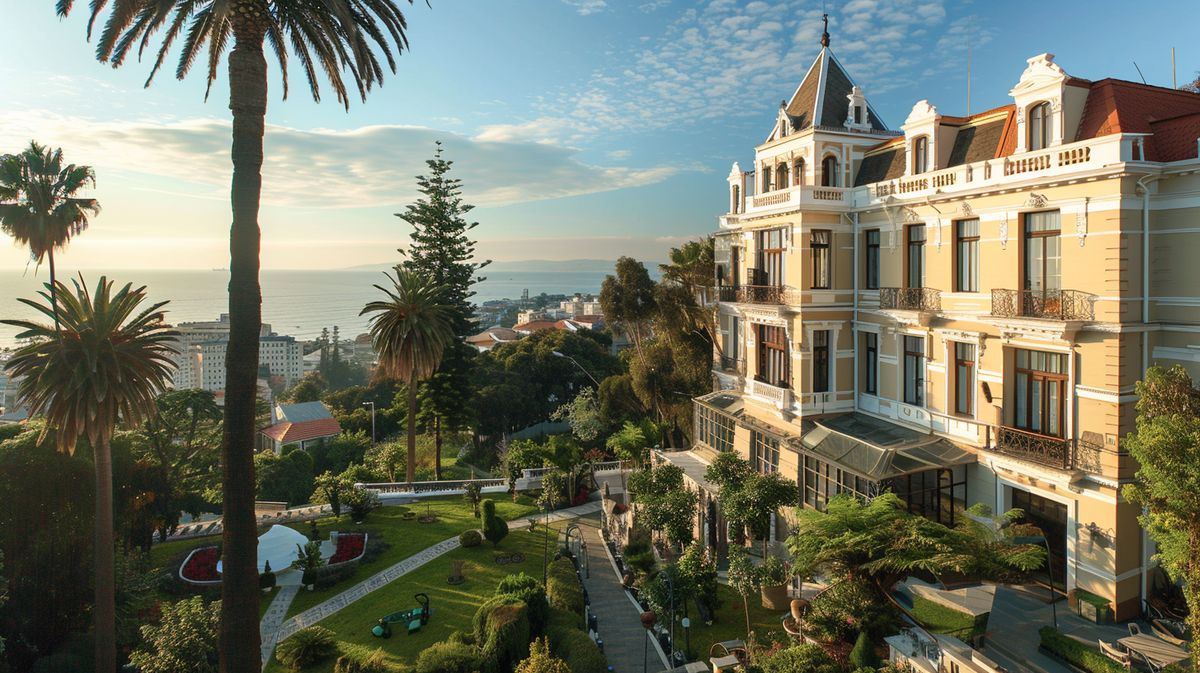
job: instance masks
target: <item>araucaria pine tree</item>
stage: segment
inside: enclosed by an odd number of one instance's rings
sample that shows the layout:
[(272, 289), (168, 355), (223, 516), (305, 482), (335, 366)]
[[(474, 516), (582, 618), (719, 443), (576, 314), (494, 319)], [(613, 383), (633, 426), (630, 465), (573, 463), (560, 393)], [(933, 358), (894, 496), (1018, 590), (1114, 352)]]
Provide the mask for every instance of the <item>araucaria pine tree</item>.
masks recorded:
[(474, 350), (462, 340), (472, 333), (472, 284), (484, 279), (476, 275), (489, 261), (475, 262), (475, 242), (467, 235), (479, 222), (467, 222), (466, 215), (475, 207), (463, 201), (460, 180), (448, 176), (453, 162), (443, 158), (443, 147), (438, 141), (434, 158), (426, 161), (430, 173), (417, 178), (421, 198), (396, 215), (412, 226), (411, 247), (399, 251), (408, 257), (402, 264), (405, 269), (426, 277), (446, 289), (442, 303), (451, 307), (454, 342), (447, 347), (437, 372), (423, 384), (420, 392), (421, 414), (417, 421), (423, 426), (433, 431), (435, 438), (435, 479), (440, 480), (443, 433), (463, 429), (470, 421), (470, 372)]

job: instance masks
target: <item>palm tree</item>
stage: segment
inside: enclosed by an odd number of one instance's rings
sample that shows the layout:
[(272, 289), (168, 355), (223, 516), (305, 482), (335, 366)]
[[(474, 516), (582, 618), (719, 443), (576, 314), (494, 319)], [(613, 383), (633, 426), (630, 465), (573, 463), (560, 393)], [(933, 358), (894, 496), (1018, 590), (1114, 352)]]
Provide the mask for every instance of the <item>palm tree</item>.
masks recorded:
[[(156, 398), (168, 383), (173, 363), (175, 332), (164, 322), (163, 301), (144, 308), (145, 286), (134, 290), (128, 283), (114, 294), (112, 282), (101, 276), (93, 295), (79, 279), (72, 293), (64, 284), (48, 285), (40, 295), (51, 303), (57, 292), (59, 327), (22, 320), (0, 321), (24, 330), (17, 337), (32, 341), (17, 351), (7, 364), (9, 374), (20, 380), (17, 392), (33, 413), (42, 413), (47, 420), (39, 441), (44, 440), (53, 427), (59, 451), (73, 453), (79, 439), (84, 436), (93, 449), (96, 487), (94, 621), (96, 645), (96, 672), (116, 670), (113, 496), (110, 440), (117, 425), (136, 426), (156, 411)], [(55, 307), (24, 298), (18, 300), (49, 318), (55, 317)]]
[(30, 250), (31, 259), (39, 265), (48, 257), (52, 306), (56, 327), (58, 323), (57, 309), (55, 249), (64, 249), (71, 238), (83, 232), (89, 226), (89, 216), (97, 214), (100, 209), (97, 199), (77, 197), (78, 193), (88, 185), (95, 186), (95, 173), (91, 167), (72, 164), (63, 166), (62, 149), (50, 149), (31, 140), (29, 147), (17, 154), (0, 156), (0, 229)]
[[(363, 101), (371, 88), (382, 81), (385, 65), (395, 73), (395, 55), (408, 48), (406, 21), (396, 0), (90, 0), (89, 34), (105, 14), (95, 54), (99, 60), (119, 67), (132, 52), (140, 57), (148, 46), (155, 57), (147, 85), (162, 66), (177, 39), (182, 39), (176, 77), (184, 79), (198, 59), (206, 65), (206, 97), (217, 77), (223, 55), (233, 40), (228, 56), (229, 105), (232, 115), (232, 166), (229, 305), (230, 331), (226, 356), (225, 425), (222, 447), (223, 483), (223, 565), (220, 670), (224, 673), (245, 673), (261, 670), (258, 608), (257, 535), (254, 513), (255, 481), (253, 463), (261, 300), (258, 276), (260, 237), (258, 222), (267, 96), (267, 66), (263, 47), (270, 46), (278, 64), (286, 98), (289, 49), (299, 63), (313, 99), (320, 101), (319, 77), (324, 76), (339, 102), (348, 109), (351, 85)], [(75, 0), (56, 0), (58, 15), (67, 16)], [(156, 51), (150, 41), (156, 33), (162, 36)]]
[(415, 480), (417, 395), (418, 383), (431, 377), (439, 365), (445, 350), (454, 338), (452, 326), (454, 307), (444, 302), (444, 287), (416, 273), (397, 267), (395, 277), (387, 276), (394, 286), (390, 289), (379, 285), (374, 286), (387, 295), (387, 299), (368, 303), (359, 315), (374, 313), (370, 320), (370, 333), (379, 360), (378, 373), (398, 378), (406, 383), (408, 404), (407, 427), (407, 458), (406, 477), (409, 484)]

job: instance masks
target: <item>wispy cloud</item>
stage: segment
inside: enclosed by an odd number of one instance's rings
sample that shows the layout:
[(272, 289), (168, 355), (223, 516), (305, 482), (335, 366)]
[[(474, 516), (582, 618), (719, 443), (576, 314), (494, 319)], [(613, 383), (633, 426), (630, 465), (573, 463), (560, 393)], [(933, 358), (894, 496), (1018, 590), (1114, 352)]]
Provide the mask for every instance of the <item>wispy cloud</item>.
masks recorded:
[(574, 7), (579, 14), (585, 16), (603, 11), (607, 8), (607, 0), (561, 0), (566, 4)]
[[(455, 175), (463, 180), (465, 196), (476, 205), (505, 205), (608, 191), (656, 183), (682, 170), (675, 166), (635, 168), (593, 165), (582, 161), (575, 150), (538, 139), (536, 133), (508, 133), (497, 130), (470, 137), (425, 127), (403, 126), (370, 126), (348, 131), (312, 130), (268, 126), (263, 201), (271, 205), (311, 208), (340, 208), (403, 204), (415, 196), (415, 175), (426, 172), (424, 160), (432, 154), (435, 141), (442, 140), (447, 157), (455, 161)], [(102, 177), (105, 170), (145, 175), (145, 190), (181, 190), (200, 198), (226, 199), (231, 170), (229, 156), (229, 121), (201, 119), (168, 123), (146, 122), (95, 122), (79, 118), (14, 113), (0, 121), (0, 141), (5, 147), (28, 137), (71, 148), (71, 160), (96, 166)]]

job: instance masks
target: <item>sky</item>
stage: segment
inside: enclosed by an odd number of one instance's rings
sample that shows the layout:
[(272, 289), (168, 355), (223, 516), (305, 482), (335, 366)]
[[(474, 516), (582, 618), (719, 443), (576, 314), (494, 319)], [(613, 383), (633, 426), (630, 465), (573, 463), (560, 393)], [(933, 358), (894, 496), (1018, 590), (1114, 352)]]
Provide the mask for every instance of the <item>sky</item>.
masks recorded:
[[(966, 113), (967, 44), (972, 45), (972, 111), (1003, 105), (1030, 56), (1049, 51), (1070, 75), (1140, 80), (1135, 61), (1150, 84), (1171, 85), (1170, 46), (1175, 46), (1181, 83), (1200, 68), (1194, 0), (1129, 3), (1112, 1), (788, 0), (432, 0), (404, 6), (411, 48), (365, 103), (353, 99), (348, 113), (329, 92), (316, 104), (295, 72), (285, 101), (276, 64), (271, 60), (261, 225), (263, 268), (326, 269), (394, 261), (407, 238), (407, 225), (393, 215), (417, 197), (415, 180), (440, 139), (471, 204), (481, 256), (494, 259), (664, 259), (667, 248), (713, 231), (726, 204), (726, 176), (735, 159), (746, 166), (772, 126), (780, 99), (789, 98), (818, 51), (822, 9), (829, 12), (832, 49), (890, 128), (898, 128), (916, 100), (928, 99), (946, 114)], [(97, 62), (86, 38), (86, 2), (64, 21), (56, 17), (50, 0), (0, 0), (0, 153), (19, 151), (31, 139), (63, 149), (68, 161), (95, 166), (102, 212), (58, 259), (64, 269), (224, 268), (228, 255), (229, 116), (224, 71), (207, 100), (201, 68), (178, 82), (172, 57), (147, 89), (150, 62), (130, 59), (118, 70)], [(0, 240), (0, 269), (29, 269), (27, 252)]]

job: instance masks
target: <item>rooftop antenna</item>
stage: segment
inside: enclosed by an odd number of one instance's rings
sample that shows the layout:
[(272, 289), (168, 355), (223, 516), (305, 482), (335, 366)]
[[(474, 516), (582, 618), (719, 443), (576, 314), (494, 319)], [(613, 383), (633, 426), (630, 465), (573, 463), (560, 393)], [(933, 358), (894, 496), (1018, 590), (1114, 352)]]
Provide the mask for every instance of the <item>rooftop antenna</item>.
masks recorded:
[(828, 48), (830, 43), (830, 36), (828, 30), (828, 13), (823, 13), (823, 22), (824, 26), (823, 31), (821, 38), (821, 44), (824, 48)]
[(1172, 88), (1177, 89), (1176, 73), (1176, 69), (1175, 48), (1171, 46), (1171, 56), (1172, 78)]
[(968, 17), (967, 30), (967, 42), (966, 46), (967, 52), (967, 68), (966, 91), (967, 98), (966, 113), (969, 117), (971, 113), (971, 40), (970, 23)]
[(1136, 63), (1136, 61), (1133, 62), (1133, 63), (1139, 74), (1143, 82), (1143, 84), (1147, 84), (1147, 83), (1142, 72), (1139, 67)]

